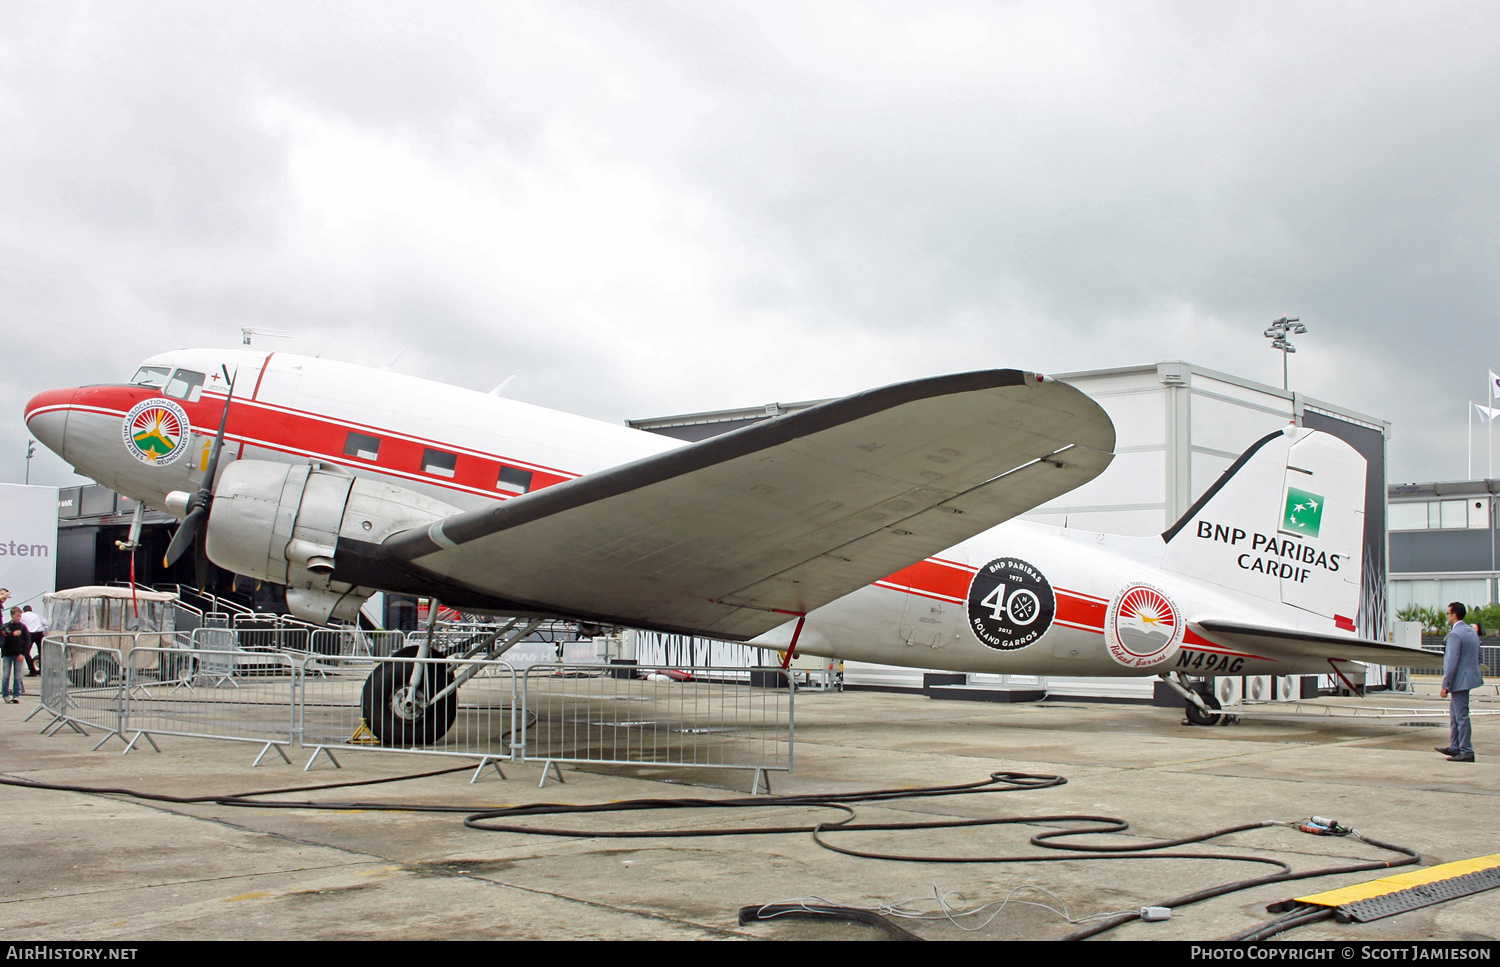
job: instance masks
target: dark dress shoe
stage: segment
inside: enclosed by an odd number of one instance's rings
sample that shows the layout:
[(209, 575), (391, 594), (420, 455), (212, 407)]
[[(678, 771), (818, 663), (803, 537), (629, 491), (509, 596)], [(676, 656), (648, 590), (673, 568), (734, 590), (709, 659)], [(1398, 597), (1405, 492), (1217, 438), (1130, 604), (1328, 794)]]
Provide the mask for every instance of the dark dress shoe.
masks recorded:
[(1456, 754), (1448, 757), (1448, 761), (1459, 762), (1474, 762), (1476, 757), (1472, 754)]
[(1452, 756), (1456, 754), (1456, 750), (1450, 747), (1435, 747), (1435, 751), (1440, 754), (1446, 756)]

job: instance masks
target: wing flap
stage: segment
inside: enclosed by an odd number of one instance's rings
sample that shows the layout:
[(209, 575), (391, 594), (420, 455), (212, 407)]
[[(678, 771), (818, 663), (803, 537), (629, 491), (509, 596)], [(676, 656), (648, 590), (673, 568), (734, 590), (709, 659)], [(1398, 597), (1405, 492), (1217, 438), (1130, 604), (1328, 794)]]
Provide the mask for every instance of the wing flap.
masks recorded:
[(1443, 654), (1374, 640), (1292, 629), (1253, 625), (1221, 619), (1202, 619), (1188, 622), (1194, 630), (1222, 643), (1239, 646), (1266, 656), (1283, 660), (1308, 658), (1364, 662), (1402, 667), (1442, 671)]
[(630, 626), (691, 630), (731, 639), (752, 637), (788, 620), (783, 612), (805, 613), (1090, 480), (1112, 460), (1114, 428), (1100, 407), (1071, 386), (1004, 369), (915, 381), (848, 397), (551, 487), (395, 536), (381, 548), (388, 559), (446, 583), (550, 613), (605, 619)]

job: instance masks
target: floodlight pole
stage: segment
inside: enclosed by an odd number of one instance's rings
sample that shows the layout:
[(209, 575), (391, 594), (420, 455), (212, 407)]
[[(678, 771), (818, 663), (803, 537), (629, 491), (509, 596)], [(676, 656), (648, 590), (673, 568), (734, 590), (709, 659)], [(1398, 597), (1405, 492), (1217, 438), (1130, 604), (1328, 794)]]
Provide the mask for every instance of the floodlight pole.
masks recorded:
[(29, 473), (32, 459), (35, 453), (35, 447), (36, 441), (28, 438), (27, 447), (25, 473), (25, 483), (29, 486)]
[(1283, 389), (1289, 391), (1289, 373), (1287, 355), (1297, 351), (1287, 338), (1289, 334), (1302, 334), (1308, 331), (1306, 326), (1300, 323), (1299, 318), (1284, 315), (1272, 323), (1264, 332), (1265, 337), (1272, 339), (1272, 348), (1283, 352)]

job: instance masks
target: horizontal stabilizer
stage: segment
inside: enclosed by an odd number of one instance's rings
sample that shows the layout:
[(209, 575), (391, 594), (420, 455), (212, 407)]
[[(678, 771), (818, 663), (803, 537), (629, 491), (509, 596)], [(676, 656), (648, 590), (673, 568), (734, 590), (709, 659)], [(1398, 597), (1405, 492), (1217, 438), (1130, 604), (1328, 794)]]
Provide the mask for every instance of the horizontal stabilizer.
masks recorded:
[(1380, 641), (1316, 632), (1253, 625), (1221, 619), (1201, 619), (1188, 622), (1194, 631), (1222, 644), (1237, 646), (1269, 658), (1285, 660), (1320, 658), (1336, 661), (1354, 661), (1420, 669), (1442, 671), (1443, 654)]
[(1071, 386), (1011, 369), (930, 378), (870, 390), (556, 485), (396, 535), (379, 549), (385, 561), (445, 586), (483, 596), (512, 612), (544, 613), (737, 640), (748, 639), (925, 558), (1097, 477), (1113, 458), (1114, 427), (1099, 405)]

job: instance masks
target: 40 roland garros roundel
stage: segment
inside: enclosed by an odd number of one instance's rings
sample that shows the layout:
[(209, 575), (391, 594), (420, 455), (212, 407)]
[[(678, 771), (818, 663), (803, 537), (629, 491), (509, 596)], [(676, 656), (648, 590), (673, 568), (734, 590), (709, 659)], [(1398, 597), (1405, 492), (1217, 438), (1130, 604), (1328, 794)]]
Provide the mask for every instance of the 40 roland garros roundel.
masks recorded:
[(124, 419), (122, 429), (125, 448), (137, 459), (144, 463), (161, 466), (175, 462), (186, 450), (190, 441), (191, 429), (187, 415), (180, 405), (170, 399), (154, 398), (142, 401), (132, 408)]
[(979, 569), (972, 580), (967, 597), (967, 611), (970, 630), (984, 645), (995, 650), (1008, 651), (1024, 648), (1040, 638), (1051, 627), (1056, 611), (1056, 600), (1048, 579), (1030, 563), (1017, 558), (1006, 557), (993, 560)]
[(1145, 584), (1134, 584), (1125, 588), (1113, 599), (1106, 614), (1105, 633), (1107, 648), (1112, 658), (1123, 666), (1138, 668), (1160, 664), (1174, 657), (1182, 644), (1186, 628), (1180, 613), (1168, 597), (1156, 588)]

